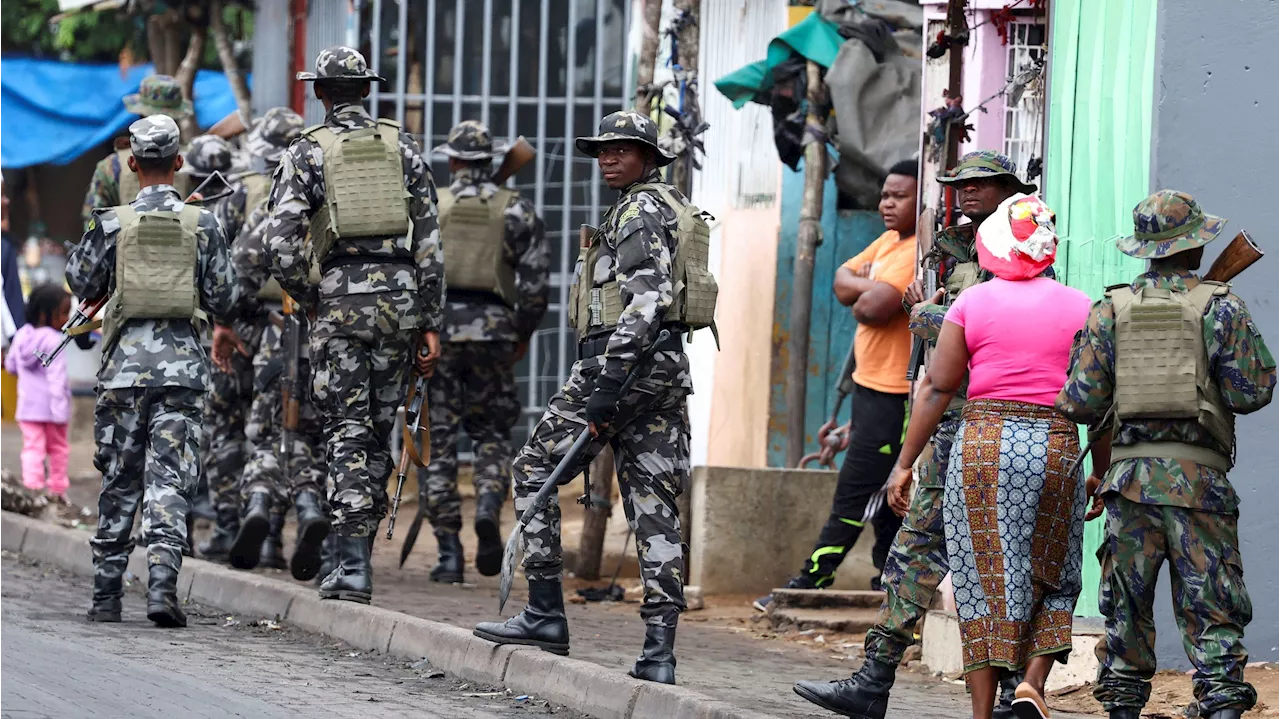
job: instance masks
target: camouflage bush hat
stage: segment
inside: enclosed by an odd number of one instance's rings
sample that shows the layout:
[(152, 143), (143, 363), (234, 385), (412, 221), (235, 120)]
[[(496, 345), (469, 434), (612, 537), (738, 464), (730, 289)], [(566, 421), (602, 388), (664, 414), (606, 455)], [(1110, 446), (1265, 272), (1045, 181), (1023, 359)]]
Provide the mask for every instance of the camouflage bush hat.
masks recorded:
[(451, 130), (445, 143), (433, 148), (432, 152), (461, 160), (485, 160), (503, 154), (508, 149), (504, 146), (495, 149), (489, 129), (484, 123), (474, 120), (467, 120), (461, 122)]
[(125, 96), (123, 102), (128, 111), (145, 117), (158, 114), (166, 115), (175, 119), (182, 119), (192, 114), (193, 107), (191, 102), (183, 98), (181, 87), (173, 77), (162, 75), (151, 75), (141, 81), (139, 92)]
[(255, 121), (246, 138), (245, 147), (248, 152), (255, 157), (261, 158), (269, 164), (276, 164), (284, 152), (301, 133), (305, 124), (302, 117), (287, 107), (275, 107), (267, 111), (262, 118)]
[(193, 139), (185, 155), (184, 165), (178, 172), (203, 179), (215, 172), (228, 173), (232, 166), (232, 152), (230, 144), (222, 138), (214, 135), (203, 135)]
[(938, 177), (937, 182), (945, 185), (958, 184), (968, 180), (1010, 176), (1020, 191), (1029, 194), (1036, 193), (1037, 185), (1023, 182), (1018, 176), (1016, 165), (1004, 154), (991, 150), (979, 150), (968, 153), (961, 157), (957, 165), (943, 177)]
[(661, 167), (671, 164), (677, 157), (660, 147), (658, 143), (657, 125), (650, 119), (632, 111), (617, 111), (606, 116), (601, 120), (597, 136), (575, 138), (575, 146), (580, 153), (593, 157), (599, 156), (599, 145), (608, 142), (626, 140), (638, 142), (654, 149), (657, 157), (657, 166)]
[(387, 82), (385, 78), (370, 71), (366, 60), (360, 52), (352, 48), (344, 46), (335, 46), (321, 50), (316, 59), (314, 72), (297, 72), (296, 79), (302, 81), (331, 80), (369, 81)]
[(137, 120), (129, 126), (130, 146), (133, 155), (140, 158), (155, 159), (163, 159), (178, 154), (179, 148), (180, 131), (174, 119), (164, 114), (157, 114)]
[(1205, 214), (1191, 195), (1172, 190), (1161, 190), (1149, 196), (1136, 206), (1133, 211), (1135, 234), (1117, 240), (1118, 249), (1125, 254), (1139, 259), (1160, 259), (1202, 246), (1217, 238), (1227, 223), (1227, 219)]

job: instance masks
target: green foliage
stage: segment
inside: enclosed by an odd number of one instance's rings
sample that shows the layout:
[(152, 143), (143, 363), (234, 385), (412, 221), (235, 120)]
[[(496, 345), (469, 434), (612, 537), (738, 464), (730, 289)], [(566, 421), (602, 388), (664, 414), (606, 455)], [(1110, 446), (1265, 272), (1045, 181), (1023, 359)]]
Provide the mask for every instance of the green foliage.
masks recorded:
[(43, 57), (58, 56), (70, 61), (87, 62), (116, 62), (123, 48), (130, 47), (136, 55), (145, 55), (145, 34), (140, 18), (133, 18), (117, 10), (79, 12), (64, 18), (55, 27), (50, 21), (59, 12), (57, 0), (5, 0), (0, 7), (0, 47), (5, 52)]

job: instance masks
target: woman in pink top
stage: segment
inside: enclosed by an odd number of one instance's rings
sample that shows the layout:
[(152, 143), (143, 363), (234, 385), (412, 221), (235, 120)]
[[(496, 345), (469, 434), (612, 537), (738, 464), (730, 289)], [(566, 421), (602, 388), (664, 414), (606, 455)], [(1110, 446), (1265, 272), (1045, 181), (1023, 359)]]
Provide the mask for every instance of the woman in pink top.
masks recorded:
[[(29, 323), (20, 328), (14, 337), (5, 360), (5, 368), (18, 378), (16, 417), (23, 435), (21, 459), (24, 486), (33, 490), (49, 492), (65, 500), (68, 485), (68, 466), (69, 448), (67, 435), (71, 412), (71, 398), (65, 355), (59, 355), (49, 367), (44, 367), (36, 352), (51, 353), (63, 337), (60, 328), (67, 320), (70, 310), (70, 297), (61, 285), (36, 286), (28, 300), (26, 314)], [(47, 483), (45, 469), (46, 458), (49, 466)]]
[(1057, 244), (1052, 213), (1035, 197), (1020, 194), (1006, 200), (977, 230), (978, 263), (995, 277), (962, 293), (947, 313), (928, 372), (917, 395), (903, 448), (890, 482), (890, 503), (901, 506), (909, 489), (913, 465), (968, 371), (968, 400), (950, 457), (943, 503), (944, 528), (975, 718), (990, 719), (1000, 668), (1026, 672), (1026, 680), (1018, 687), (1013, 707), (1019, 718), (1040, 719), (1049, 716), (1043, 699), (1044, 683), (1055, 658), (1064, 661), (1071, 647), (1073, 609), (1081, 587), (1081, 551), (1087, 483), (1066, 473), (1079, 448), (1076, 426), (1052, 408), (1065, 379), (1074, 334), (1084, 326), (1091, 304), (1086, 294), (1040, 275), (1053, 263)]

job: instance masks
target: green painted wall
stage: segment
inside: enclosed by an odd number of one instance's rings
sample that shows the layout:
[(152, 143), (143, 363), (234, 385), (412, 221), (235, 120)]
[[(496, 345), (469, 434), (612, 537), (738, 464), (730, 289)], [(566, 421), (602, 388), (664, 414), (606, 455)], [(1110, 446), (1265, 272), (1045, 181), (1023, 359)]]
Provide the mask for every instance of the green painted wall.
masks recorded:
[[(1056, 268), (1062, 272), (1064, 281), (1098, 299), (1106, 286), (1128, 281), (1143, 270), (1143, 262), (1123, 255), (1115, 247), (1114, 239), (1132, 232), (1132, 208), (1149, 194), (1150, 159), (1156, 30), (1156, 0), (1053, 0), (1045, 190), (1045, 201), (1055, 211), (1061, 243)], [(1099, 565), (1094, 555), (1103, 538), (1102, 518), (1086, 524), (1083, 587), (1076, 614), (1096, 617)]]

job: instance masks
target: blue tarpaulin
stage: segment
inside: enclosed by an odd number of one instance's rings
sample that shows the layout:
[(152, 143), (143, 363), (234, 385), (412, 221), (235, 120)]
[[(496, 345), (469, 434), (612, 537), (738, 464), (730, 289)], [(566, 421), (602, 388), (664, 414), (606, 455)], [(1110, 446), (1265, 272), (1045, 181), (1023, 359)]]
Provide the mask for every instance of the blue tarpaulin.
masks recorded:
[[(136, 116), (125, 110), (122, 101), (125, 95), (137, 92), (142, 79), (154, 71), (151, 65), (133, 67), (123, 77), (118, 65), (89, 65), (28, 58), (3, 58), (0, 62), (0, 167), (13, 169), (46, 163), (65, 164), (119, 134)], [(234, 96), (224, 73), (202, 70), (197, 73), (193, 91), (198, 125), (207, 128), (236, 109)]]

